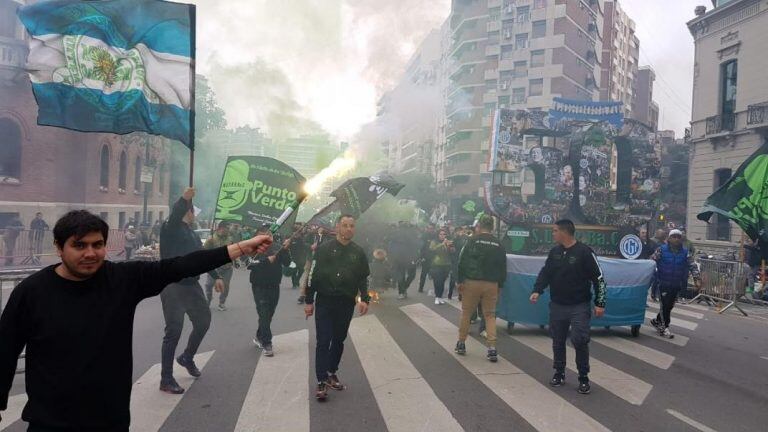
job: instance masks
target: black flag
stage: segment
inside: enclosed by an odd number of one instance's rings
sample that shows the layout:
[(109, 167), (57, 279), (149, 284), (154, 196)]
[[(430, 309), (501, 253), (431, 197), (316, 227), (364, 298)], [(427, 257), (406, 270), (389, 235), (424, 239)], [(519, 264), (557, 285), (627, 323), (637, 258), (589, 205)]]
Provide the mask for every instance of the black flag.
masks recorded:
[(357, 218), (364, 212), (376, 201), (386, 193), (395, 196), (405, 186), (396, 181), (390, 176), (385, 174), (368, 177), (360, 177), (349, 179), (330, 194), (336, 199), (321, 210), (310, 219), (306, 224), (320, 226), (330, 229), (334, 227), (338, 216), (342, 214), (349, 214)]

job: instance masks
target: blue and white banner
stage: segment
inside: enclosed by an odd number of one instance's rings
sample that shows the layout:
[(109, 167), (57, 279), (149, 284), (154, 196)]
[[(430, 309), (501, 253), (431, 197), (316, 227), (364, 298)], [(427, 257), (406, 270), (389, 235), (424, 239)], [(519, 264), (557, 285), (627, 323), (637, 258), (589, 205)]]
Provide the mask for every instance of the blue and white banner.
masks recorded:
[(55, 0), (40, 2), (21, 8), (17, 14), (30, 34), (30, 49), (27, 66), (38, 105), (38, 124), (54, 126), (83, 131), (123, 134), (135, 131), (143, 131), (177, 140), (192, 148), (191, 131), (193, 111), (194, 6), (157, 0), (122, 0), (100, 1)]

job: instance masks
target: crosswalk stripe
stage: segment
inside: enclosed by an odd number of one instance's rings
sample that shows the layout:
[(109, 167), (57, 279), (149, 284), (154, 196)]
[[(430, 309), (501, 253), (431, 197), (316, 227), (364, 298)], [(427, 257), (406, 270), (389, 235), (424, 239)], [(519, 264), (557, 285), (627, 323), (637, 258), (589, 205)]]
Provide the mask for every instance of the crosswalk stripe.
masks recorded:
[(642, 325), (640, 329), (640, 333), (644, 335), (649, 336), (655, 339), (660, 340), (677, 345), (683, 347), (687, 345), (689, 338), (683, 335), (675, 334), (674, 338), (670, 339), (661, 337), (658, 335), (658, 331), (654, 328), (650, 326), (646, 325)]
[[(686, 310), (676, 305), (672, 312), (673, 316), (677, 314), (684, 316), (701, 320), (705, 318), (703, 313)], [(647, 304), (648, 308), (653, 308), (657, 313), (659, 310), (659, 306), (655, 304)]]
[(671, 415), (689, 425), (698, 430), (702, 432), (718, 432), (713, 429), (695, 420), (688, 417), (677, 411), (671, 409), (667, 409), (666, 412)]
[(597, 343), (605, 346), (645, 362), (661, 369), (668, 369), (674, 361), (675, 357), (657, 350), (615, 335), (593, 335), (592, 340)]
[[(466, 344), (469, 355), (463, 356), (455, 356), (456, 360), (536, 429), (542, 431), (607, 431), (608, 429), (591, 417), (568, 402), (502, 357), (494, 364), (487, 361), (484, 356), (485, 348), (473, 338), (468, 338)], [(411, 319), (447, 351), (452, 354), (453, 346), (457, 340), (458, 330), (456, 326), (421, 303), (417, 303), (399, 308)]]
[[(635, 405), (641, 405), (652, 389), (652, 385), (610, 366), (594, 358), (590, 358), (590, 380), (626, 401)], [(545, 338), (540, 335), (513, 335), (513, 339), (549, 358), (553, 359), (552, 343), (549, 338)], [(573, 371), (577, 371), (575, 360), (575, 349), (566, 344), (567, 368)]]
[(364, 370), (382, 415), (390, 432), (433, 431), (464, 431), (448, 409), (435, 394), (430, 386), (410, 361), (381, 323), (374, 315), (354, 319), (349, 331)]
[[(610, 366), (591, 357), (590, 362), (590, 380), (623, 399), (635, 405), (641, 405), (651, 390), (653, 386), (643, 381)], [(513, 335), (514, 339), (545, 356), (551, 359), (553, 358), (551, 340), (538, 335)], [(568, 368), (576, 372), (575, 355), (575, 349), (566, 345)], [(497, 318), (497, 326), (504, 326), (507, 324), (502, 320)], [(451, 306), (461, 309), (459, 304), (450, 302)]]
[(698, 304), (679, 303), (676, 307), (687, 308), (692, 309), (709, 312), (711, 310), (709, 307)]
[[(132, 415), (130, 430), (137, 432), (145, 432), (158, 431), (181, 400), (184, 395), (172, 395), (158, 391), (161, 375), (161, 364), (155, 364), (133, 384), (130, 407)], [(195, 361), (199, 369), (203, 369), (215, 351), (210, 351), (195, 355)], [(188, 390), (194, 383), (195, 379), (185, 374), (175, 374), (178, 384)], [(175, 365), (176, 369), (180, 367)]]
[[(678, 318), (673, 316), (670, 321), (670, 325), (683, 328), (689, 330), (694, 331), (698, 327), (698, 323), (696, 323)], [(646, 310), (645, 314), (646, 318), (652, 319), (656, 318), (657, 314)]]
[(6, 410), (2, 412), (2, 421), (0, 424), (0, 431), (4, 430), (12, 424), (20, 419), (22, 414), (23, 409), (27, 401), (27, 396), (24, 392), (24, 394), (15, 395), (8, 398), (7, 406)]
[(308, 330), (301, 330), (274, 337), (273, 342), (276, 349), (276, 357), (272, 358), (261, 357), (258, 363), (236, 425), (235, 432), (277, 431), (296, 432), (310, 432), (309, 409), (309, 367)]

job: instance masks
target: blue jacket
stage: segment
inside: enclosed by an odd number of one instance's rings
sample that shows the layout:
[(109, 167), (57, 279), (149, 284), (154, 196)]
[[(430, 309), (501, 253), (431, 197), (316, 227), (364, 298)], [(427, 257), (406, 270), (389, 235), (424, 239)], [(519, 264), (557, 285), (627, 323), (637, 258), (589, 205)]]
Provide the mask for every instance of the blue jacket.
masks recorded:
[(663, 244), (659, 249), (656, 257), (657, 265), (657, 277), (661, 287), (682, 289), (687, 285), (689, 266), (687, 249), (681, 246), (677, 254), (670, 248), (668, 244)]

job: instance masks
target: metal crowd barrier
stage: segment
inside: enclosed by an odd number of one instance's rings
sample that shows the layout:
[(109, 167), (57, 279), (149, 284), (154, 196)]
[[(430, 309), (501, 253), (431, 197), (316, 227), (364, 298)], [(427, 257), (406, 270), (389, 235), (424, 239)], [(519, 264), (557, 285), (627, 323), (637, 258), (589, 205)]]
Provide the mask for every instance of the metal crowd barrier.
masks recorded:
[(714, 305), (718, 307), (718, 313), (722, 313), (732, 307), (736, 308), (746, 317), (746, 312), (738, 306), (737, 302), (745, 295), (750, 268), (742, 262), (711, 259), (700, 259), (701, 287), (698, 294), (689, 302), (700, 302), (704, 301), (709, 305)]
[[(0, 269), (14, 267), (40, 267), (51, 263), (50, 260), (55, 258), (57, 254), (53, 241), (53, 235), (50, 230), (42, 231), (22, 230), (11, 240), (8, 230), (0, 230)], [(110, 256), (116, 257), (124, 255), (125, 231), (117, 229), (110, 229), (107, 244), (107, 251)]]
[[(4, 291), (11, 291), (23, 280), (28, 276), (40, 269), (35, 268), (33, 269), (0, 270), (0, 314), (1, 316), (4, 306)], [(17, 368), (16, 374), (24, 373), (25, 368), (22, 366), (22, 367)], [(25, 359), (25, 354), (23, 351), (19, 359)]]

